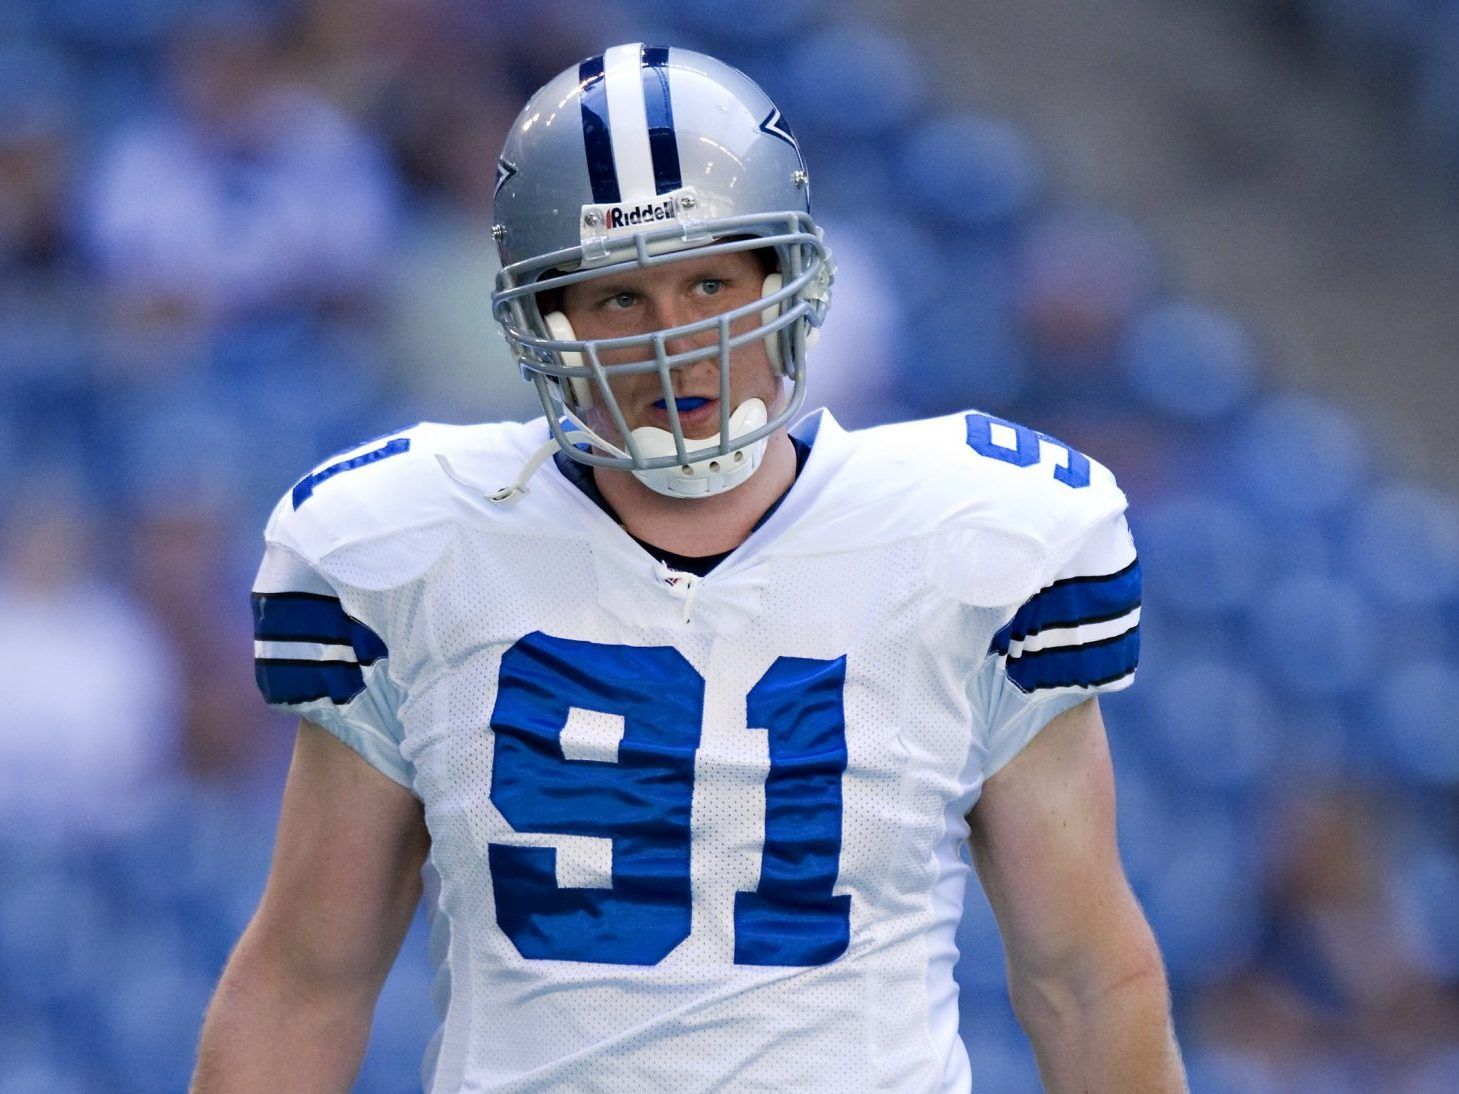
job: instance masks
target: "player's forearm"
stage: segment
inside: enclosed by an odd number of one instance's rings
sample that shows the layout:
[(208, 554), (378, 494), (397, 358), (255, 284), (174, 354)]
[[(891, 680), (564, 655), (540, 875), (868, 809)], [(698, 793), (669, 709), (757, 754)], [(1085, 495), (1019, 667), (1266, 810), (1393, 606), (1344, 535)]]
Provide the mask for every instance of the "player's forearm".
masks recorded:
[(223, 974), (204, 1022), (197, 1067), (190, 1090), (194, 1094), (281, 1094), (349, 1091), (358, 1071), (368, 1036), (378, 982), (356, 983), (332, 982), (304, 975), (267, 944), (246, 932)]
[(1032, 1040), (1045, 1088), (1053, 1094), (1129, 1094), (1179, 1094), (1187, 1089), (1181, 1059), (1171, 1025), (1167, 984), (1159, 957), (1152, 949), (1078, 978), (1015, 976), (1011, 987), (1020, 1022)]

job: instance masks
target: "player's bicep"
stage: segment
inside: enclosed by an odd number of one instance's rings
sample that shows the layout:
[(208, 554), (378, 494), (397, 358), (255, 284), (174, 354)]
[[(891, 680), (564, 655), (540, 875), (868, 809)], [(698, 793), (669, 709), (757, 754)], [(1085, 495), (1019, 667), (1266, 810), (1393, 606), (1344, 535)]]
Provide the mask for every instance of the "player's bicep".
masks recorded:
[(969, 820), (973, 861), (997, 917), (1011, 964), (1032, 974), (1078, 975), (1077, 963), (1091, 951), (1090, 941), (1120, 930), (1133, 916), (1142, 922), (1125, 880), (1116, 844), (1114, 785), (1105, 731), (1096, 700), (1089, 700), (1053, 718), (1010, 763), (987, 781)]
[(301, 720), (283, 799), (272, 868), (252, 933), (301, 973), (316, 979), (367, 982), (383, 978), (395, 956), (421, 894), (421, 868), (430, 845), (420, 802), (414, 795), (369, 765), (361, 756), (323, 728)]

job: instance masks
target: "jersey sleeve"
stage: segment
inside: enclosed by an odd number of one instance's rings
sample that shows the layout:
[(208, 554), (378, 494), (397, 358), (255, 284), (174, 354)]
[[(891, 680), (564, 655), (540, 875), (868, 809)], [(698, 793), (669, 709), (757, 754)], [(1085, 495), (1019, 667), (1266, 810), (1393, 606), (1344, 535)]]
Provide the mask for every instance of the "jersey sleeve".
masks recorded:
[(280, 543), (269, 542), (252, 593), (256, 681), (267, 702), (275, 708), (319, 724), (350, 747), (384, 775), (413, 792), (413, 767), (401, 754), (403, 732), (396, 713), (401, 697), (385, 669), (389, 651), (379, 635), (364, 623), (350, 615), (330, 582), (296, 552)]
[(1016, 756), (1051, 719), (1090, 697), (1126, 688), (1133, 680), (1140, 652), (1141, 567), (1123, 514), (1117, 514), (1098, 523), (1080, 541), (1073, 554), (994, 636), (978, 682), (987, 718), (987, 751), (983, 776), (990, 777)]

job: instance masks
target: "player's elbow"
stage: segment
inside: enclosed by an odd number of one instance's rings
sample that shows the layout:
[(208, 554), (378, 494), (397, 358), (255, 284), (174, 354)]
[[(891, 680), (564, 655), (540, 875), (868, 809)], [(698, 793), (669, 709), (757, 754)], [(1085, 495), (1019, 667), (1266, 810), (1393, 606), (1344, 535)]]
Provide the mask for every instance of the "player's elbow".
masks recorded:
[(208, 1009), (202, 1034), (191, 1094), (231, 1094), (235, 1091), (343, 1091), (349, 1088), (363, 1054), (382, 977), (363, 964), (340, 964), (296, 944), (298, 940), (271, 930), (256, 916), (232, 954)]
[(243, 933), (225, 971), (225, 976), (252, 985), (253, 990), (274, 1000), (279, 1005), (311, 1005), (347, 1008), (363, 1006), (370, 1009), (392, 963), (395, 949), (386, 950), (369, 940), (332, 932), (324, 925), (270, 918), (262, 908)]
[(1081, 1025), (1103, 1008), (1117, 1007), (1163, 1015), (1169, 1012), (1169, 993), (1163, 961), (1152, 935), (1141, 922), (1142, 929), (1123, 936), (1098, 938), (1052, 962), (1020, 961), (1011, 955), (1008, 968), (1010, 997), (1017, 1017), (1026, 1028), (1067, 1028)]

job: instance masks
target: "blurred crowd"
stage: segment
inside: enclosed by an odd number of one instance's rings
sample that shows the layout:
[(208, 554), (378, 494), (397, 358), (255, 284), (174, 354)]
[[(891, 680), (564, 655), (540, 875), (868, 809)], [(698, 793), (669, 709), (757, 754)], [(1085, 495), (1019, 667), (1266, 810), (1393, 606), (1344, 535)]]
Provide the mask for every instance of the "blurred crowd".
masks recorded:
[(1447, 0), (1242, 0), (1242, 4), (1261, 22), (1343, 71), (1380, 89), (1402, 116), (1397, 128), (1408, 134), (1416, 146), (1454, 176), (1459, 178), (1459, 7)]
[[(563, 67), (620, 40), (662, 41), (715, 52), (762, 82), (801, 136), (840, 277), (826, 337), (811, 357), (812, 395), (851, 425), (975, 406), (1055, 434), (1109, 463), (1126, 487), (1147, 576), (1145, 660), (1137, 687), (1108, 701), (1127, 865), (1168, 959), (1179, 1031), (1197, 1091), (1433, 1094), (1459, 1089), (1459, 742), (1450, 708), (1459, 678), (1459, 509), (1450, 495), (1395, 477), (1358, 411), (1270, 385), (1261, 338), (1172, 282), (1141, 228), (1052, 184), (1027, 134), (998, 117), (946, 111), (910, 46), (823, 0), (574, 4), (561, 0), (7, 0), (0, 10), (0, 656), (7, 674), (0, 761), (0, 1094), (181, 1090), (208, 991), (261, 889), (291, 731), (253, 689), (247, 594), (267, 512), (296, 476), (342, 446), (423, 419), (463, 422), (538, 414), (491, 324), (490, 193), (500, 139), (527, 94)], [(962, 934), (963, 1025), (979, 1090), (1038, 1090), (1030, 1053), (1009, 1012), (992, 915), (975, 892)], [(416, 929), (386, 990), (359, 1090), (407, 1091), (433, 1024), (424, 942)], [(1459, 125), (1459, 7), (1421, 0), (1329, 3), (1350, 25), (1369, 9), (1430, 14), (1417, 58), (1448, 56), (1421, 80), (1424, 115)]]

